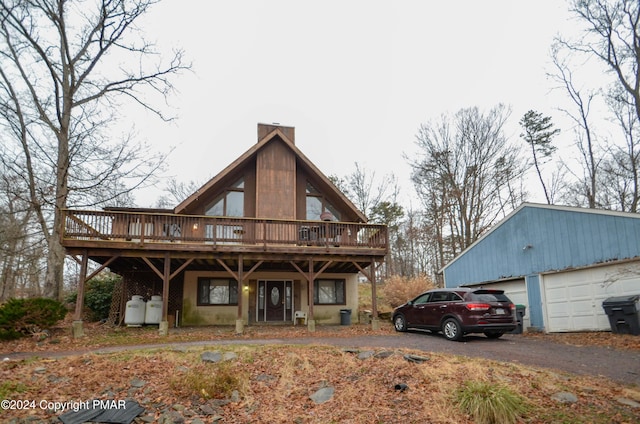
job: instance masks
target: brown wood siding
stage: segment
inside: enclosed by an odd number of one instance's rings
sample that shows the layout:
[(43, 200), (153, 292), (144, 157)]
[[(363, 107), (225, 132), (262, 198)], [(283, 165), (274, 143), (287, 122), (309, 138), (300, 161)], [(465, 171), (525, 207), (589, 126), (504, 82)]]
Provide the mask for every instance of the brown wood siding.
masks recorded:
[(248, 165), (244, 168), (243, 172), (245, 181), (244, 196), (244, 200), (245, 204), (244, 207), (245, 217), (256, 217), (256, 169), (255, 160), (251, 160)]
[(295, 219), (295, 201), (296, 165), (295, 154), (280, 139), (274, 139), (258, 153), (256, 161), (256, 217), (276, 219)]
[(298, 165), (296, 173), (296, 219), (301, 220), (306, 220), (306, 183), (307, 177), (303, 170)]
[(291, 142), (295, 144), (295, 127), (288, 127), (282, 126), (275, 124), (258, 124), (258, 143), (262, 140), (272, 132), (276, 130), (280, 130)]

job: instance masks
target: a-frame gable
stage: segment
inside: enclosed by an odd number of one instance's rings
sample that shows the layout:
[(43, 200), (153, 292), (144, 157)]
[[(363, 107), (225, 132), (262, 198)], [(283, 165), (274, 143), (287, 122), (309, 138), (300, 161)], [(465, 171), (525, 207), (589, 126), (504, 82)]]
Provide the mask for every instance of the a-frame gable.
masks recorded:
[(333, 198), (338, 200), (341, 204), (336, 206), (349, 211), (352, 216), (357, 217), (354, 221), (366, 222), (367, 218), (330, 180), (313, 162), (296, 147), (293, 138), (293, 128), (258, 124), (259, 141), (177, 206), (174, 210), (176, 214), (190, 213), (198, 208), (204, 199), (210, 199), (214, 193), (223, 191), (230, 178), (235, 174), (240, 175), (247, 167), (252, 165), (258, 153), (273, 141), (278, 140), (293, 152), (297, 163), (311, 179), (316, 183), (317, 189)]

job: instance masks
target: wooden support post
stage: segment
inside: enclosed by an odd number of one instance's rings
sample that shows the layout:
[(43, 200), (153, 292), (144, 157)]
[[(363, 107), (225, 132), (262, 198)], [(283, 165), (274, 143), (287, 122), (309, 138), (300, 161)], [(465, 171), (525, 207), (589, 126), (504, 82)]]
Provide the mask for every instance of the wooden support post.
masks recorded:
[(77, 296), (74, 315), (74, 320), (72, 324), (72, 334), (75, 339), (84, 336), (82, 314), (84, 303), (84, 294), (88, 263), (88, 253), (85, 249), (82, 256), (80, 273), (77, 292)]
[(170, 271), (171, 269), (171, 261), (169, 253), (167, 252), (164, 257), (163, 287), (162, 302), (163, 302), (162, 311), (162, 318), (159, 324), (159, 336), (168, 336), (168, 309), (169, 291), (169, 287), (171, 275)]
[(243, 305), (243, 299), (244, 293), (242, 289), (243, 281), (244, 280), (243, 273), (243, 257), (240, 253), (238, 261), (237, 286), (237, 292), (238, 302), (236, 322), (236, 334), (242, 334), (244, 327), (244, 323), (242, 311)]
[(370, 279), (372, 287), (372, 318), (371, 325), (373, 330), (378, 330), (380, 327), (378, 317), (377, 305), (376, 280), (376, 267), (375, 258), (371, 256), (371, 262), (370, 269), (371, 267), (370, 275)]
[(308, 280), (308, 290), (307, 288), (308, 296), (308, 302), (309, 308), (307, 322), (308, 331), (315, 332), (315, 328), (314, 307), (313, 309), (314, 301), (314, 271), (313, 260), (312, 257), (309, 261), (309, 268), (307, 280)]

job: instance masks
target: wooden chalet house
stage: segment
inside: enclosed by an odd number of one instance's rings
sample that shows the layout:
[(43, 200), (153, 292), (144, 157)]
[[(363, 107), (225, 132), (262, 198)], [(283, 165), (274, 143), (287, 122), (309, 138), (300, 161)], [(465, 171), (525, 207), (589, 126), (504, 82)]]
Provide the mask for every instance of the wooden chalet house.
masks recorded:
[[(375, 298), (375, 270), (383, 261), (388, 251), (387, 226), (367, 224), (366, 218), (295, 145), (294, 127), (259, 124), (257, 143), (172, 210), (121, 208), (107, 208), (101, 211), (66, 210), (62, 243), (68, 254), (81, 264), (81, 277), (73, 331), (76, 336), (83, 334), (81, 316), (84, 293), (84, 282), (106, 267), (123, 277), (125, 301), (133, 295), (162, 296), (161, 334), (167, 334), (170, 323), (178, 322), (182, 325), (234, 325), (240, 334), (247, 325), (259, 323), (297, 323), (301, 317), (314, 332), (316, 322), (328, 324), (341, 322), (341, 316), (348, 308), (356, 315), (358, 306), (357, 273), (361, 273), (373, 282), (373, 324), (377, 326)], [(93, 274), (87, 276), (88, 260), (101, 265)]]

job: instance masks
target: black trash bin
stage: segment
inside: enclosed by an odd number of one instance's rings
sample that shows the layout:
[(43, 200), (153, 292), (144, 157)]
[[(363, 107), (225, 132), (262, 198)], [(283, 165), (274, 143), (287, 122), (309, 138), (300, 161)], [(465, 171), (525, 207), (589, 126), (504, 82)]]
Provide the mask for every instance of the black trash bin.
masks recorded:
[(516, 307), (517, 326), (512, 332), (512, 334), (522, 334), (523, 332), (523, 323), (524, 317), (526, 313), (526, 307), (525, 305), (517, 304)]
[(341, 309), (340, 312), (340, 319), (341, 325), (351, 325), (351, 309)]
[(602, 305), (610, 323), (611, 329), (613, 333), (640, 335), (640, 319), (638, 314), (640, 307), (639, 303), (640, 295), (632, 295), (630, 296), (610, 297), (605, 300)]

